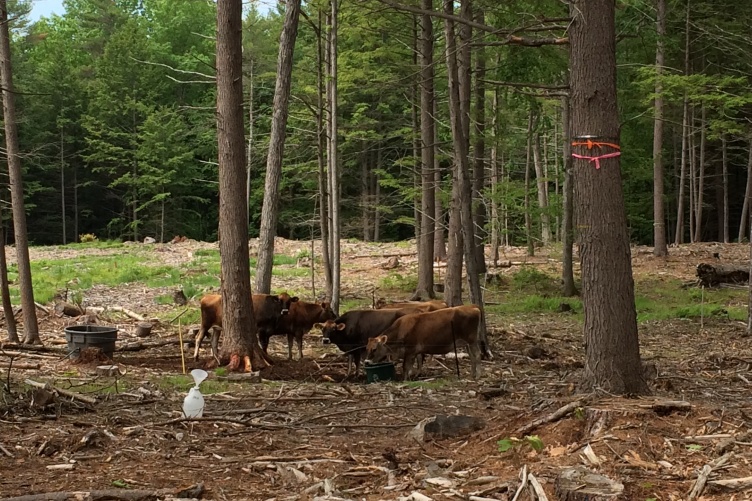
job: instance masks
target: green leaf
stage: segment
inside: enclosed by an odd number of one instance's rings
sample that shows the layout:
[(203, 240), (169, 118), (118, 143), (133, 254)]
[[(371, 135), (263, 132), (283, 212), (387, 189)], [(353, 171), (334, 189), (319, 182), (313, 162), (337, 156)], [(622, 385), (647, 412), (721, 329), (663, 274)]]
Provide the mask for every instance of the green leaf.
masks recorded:
[(517, 439), (507, 438), (506, 439), (502, 439), (498, 441), (497, 442), (499, 452), (506, 452), (511, 449), (516, 445)]
[(702, 445), (698, 444), (688, 444), (687, 446), (686, 444), (686, 449), (692, 451), (698, 451), (703, 450), (704, 447)]
[(525, 439), (529, 444), (536, 452), (540, 452), (543, 450), (544, 446), (543, 441), (536, 435), (532, 435), (534, 436), (526, 436)]

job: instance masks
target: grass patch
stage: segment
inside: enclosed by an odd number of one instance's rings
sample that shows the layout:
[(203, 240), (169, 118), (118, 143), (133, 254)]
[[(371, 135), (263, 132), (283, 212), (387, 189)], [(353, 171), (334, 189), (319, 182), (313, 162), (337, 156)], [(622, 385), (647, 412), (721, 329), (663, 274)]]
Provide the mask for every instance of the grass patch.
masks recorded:
[(423, 381), (407, 381), (400, 384), (400, 386), (411, 388), (440, 389), (449, 385), (451, 381), (442, 378)]
[(287, 277), (301, 277), (310, 276), (310, 269), (306, 268), (272, 268), (272, 276)]
[(403, 275), (392, 271), (389, 275), (381, 279), (379, 283), (379, 288), (381, 289), (405, 292), (414, 292), (417, 287), (418, 279), (416, 275)]
[(720, 316), (735, 320), (747, 320), (747, 291), (725, 288), (711, 289), (683, 288), (681, 282), (677, 280), (644, 280), (636, 284), (636, 297), (635, 301), (639, 322), (673, 319), (678, 318), (695, 318)]

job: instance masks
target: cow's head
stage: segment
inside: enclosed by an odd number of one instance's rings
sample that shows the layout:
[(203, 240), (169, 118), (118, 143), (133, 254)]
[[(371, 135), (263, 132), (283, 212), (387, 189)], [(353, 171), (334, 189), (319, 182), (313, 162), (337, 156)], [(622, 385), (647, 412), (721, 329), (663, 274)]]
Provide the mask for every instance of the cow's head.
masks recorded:
[(317, 323), (313, 326), (322, 330), (322, 344), (330, 344), (332, 341), (331, 337), (334, 334), (345, 329), (346, 325), (342, 323), (337, 323), (332, 320), (327, 320), (323, 323)]
[(281, 315), (288, 315), (291, 304), (298, 301), (300, 299), (297, 297), (290, 297), (287, 293), (283, 293), (276, 296), (281, 303)]
[(329, 320), (333, 320), (337, 318), (337, 316), (334, 312), (331, 307), (331, 303), (327, 302), (320, 303), (321, 308), (321, 312), (319, 316), (319, 321), (325, 322)]
[(390, 359), (390, 351), (387, 344), (388, 339), (386, 335), (380, 335), (369, 339), (366, 347), (367, 353), (366, 361), (375, 364), (385, 361)]

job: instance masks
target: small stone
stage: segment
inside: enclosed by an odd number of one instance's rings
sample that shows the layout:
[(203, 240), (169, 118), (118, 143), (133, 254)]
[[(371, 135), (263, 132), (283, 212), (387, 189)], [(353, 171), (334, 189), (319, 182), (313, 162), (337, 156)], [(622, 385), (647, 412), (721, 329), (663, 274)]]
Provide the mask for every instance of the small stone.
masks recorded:
[(156, 243), (156, 242), (155, 238), (148, 236), (146, 238), (145, 236), (143, 243), (146, 244), (152, 244)]

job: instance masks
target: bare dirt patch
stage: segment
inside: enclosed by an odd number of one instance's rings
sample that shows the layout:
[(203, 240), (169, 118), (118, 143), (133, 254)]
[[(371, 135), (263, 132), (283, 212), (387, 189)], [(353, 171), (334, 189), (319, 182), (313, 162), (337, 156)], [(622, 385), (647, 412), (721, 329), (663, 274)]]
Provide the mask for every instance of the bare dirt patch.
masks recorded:
[[(730, 452), (727, 464), (712, 473), (702, 500), (729, 500), (735, 494), (713, 481), (752, 476), (752, 440), (747, 435), (751, 420), (752, 351), (739, 323), (721, 317), (645, 322), (640, 327), (642, 357), (656, 365), (650, 384), (655, 395), (644, 398), (593, 397), (575, 411), (524, 432), (539, 437), (545, 448), (538, 453), (524, 443), (509, 451), (499, 452), (498, 439), (523, 438), (520, 428), (584, 396), (576, 393), (584, 357), (581, 328), (575, 317), (567, 313), (494, 318), (490, 336), (495, 359), (483, 362), (483, 378), (470, 382), (467, 358), (459, 358), (460, 379), (452, 356), (429, 359), (420, 382), (365, 384), (365, 378), (344, 380), (348, 362), (334, 347), (323, 346), (315, 332), (305, 338), (304, 361), (287, 361), (286, 339), (272, 338), (271, 352), (277, 363), (263, 373), (263, 383), (227, 382), (213, 372), (205, 385), (206, 419), (194, 422), (180, 421), (180, 408), (190, 383), (182, 377), (182, 359), (175, 324), (157, 324), (147, 340), (134, 337), (136, 321), (111, 311), (102, 320), (120, 328), (114, 361), (125, 375), (116, 378), (96, 375), (97, 360), (75, 364), (66, 359), (63, 331), (66, 319), (40, 314), (45, 351), (24, 351), (5, 347), (0, 358), (0, 380), (11, 387), (0, 402), (0, 493), (3, 497), (35, 493), (120, 488), (141, 489), (179, 488), (203, 481), (206, 499), (387, 499), (399, 499), (417, 491), (433, 499), (512, 499), (519, 485), (519, 472), (524, 466), (538, 478), (550, 499), (555, 499), (554, 482), (562, 468), (582, 464), (625, 485), (624, 500), (686, 499), (703, 466)], [(411, 275), (416, 264), (412, 246), (354, 243), (344, 244), (346, 293), (366, 304), (384, 291), (378, 287), (396, 271), (381, 268), (390, 255), (399, 255), (398, 274)], [(633, 248), (636, 278), (692, 280), (697, 263), (714, 259), (743, 262), (749, 249), (742, 245), (707, 245), (680, 246), (666, 261), (652, 259), (647, 248)], [(407, 434), (422, 419), (439, 414), (463, 414), (483, 418), (486, 428), (462, 436), (419, 442)], [(134, 285), (94, 288), (92, 300), (126, 307), (151, 318), (160, 308), (152, 298), (167, 293)], [(48, 401), (22, 384), (27, 377), (98, 399), (94, 405), (60, 395)], [(555, 251), (541, 250), (535, 258), (525, 258), (524, 249), (505, 249), (505, 260), (533, 263), (548, 273), (559, 272)], [(212, 244), (186, 243), (160, 253), (169, 262), (190, 261), (191, 248), (210, 248)], [(291, 256), (302, 255), (311, 242), (278, 241), (278, 250)], [(197, 363), (186, 357), (186, 370), (212, 365), (207, 347)], [(653, 405), (667, 400), (688, 402), (691, 407), (666, 411)], [(275, 276), (274, 288), (283, 288), (304, 278)], [(136, 342), (153, 344), (136, 352), (119, 350)], [(518, 265), (501, 272), (512, 275)]]

